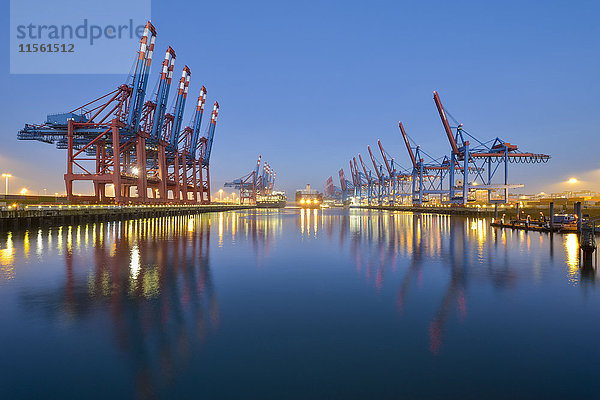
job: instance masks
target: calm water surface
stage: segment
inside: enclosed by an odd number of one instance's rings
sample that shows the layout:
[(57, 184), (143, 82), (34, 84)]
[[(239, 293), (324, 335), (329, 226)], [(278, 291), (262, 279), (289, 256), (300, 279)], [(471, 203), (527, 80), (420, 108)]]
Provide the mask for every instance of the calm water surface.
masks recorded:
[(163, 218), (0, 233), (0, 399), (35, 398), (267, 398), (272, 399), (349, 398), (600, 398), (600, 283), (594, 273), (579, 270), (577, 236), (490, 229), (488, 219), (352, 210), (286, 210), (211, 213), (195, 217)]

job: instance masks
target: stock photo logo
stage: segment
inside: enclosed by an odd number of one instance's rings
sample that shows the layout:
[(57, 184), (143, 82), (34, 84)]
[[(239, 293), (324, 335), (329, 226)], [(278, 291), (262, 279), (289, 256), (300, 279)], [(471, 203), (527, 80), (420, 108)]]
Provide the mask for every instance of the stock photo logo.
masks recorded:
[(11, 0), (10, 9), (10, 74), (127, 74), (131, 68), (133, 61), (133, 55), (143, 34), (145, 24), (150, 18), (150, 0), (129, 0), (125, 2), (118, 0), (105, 0), (101, 3), (66, 0), (47, 2), (40, 0)]

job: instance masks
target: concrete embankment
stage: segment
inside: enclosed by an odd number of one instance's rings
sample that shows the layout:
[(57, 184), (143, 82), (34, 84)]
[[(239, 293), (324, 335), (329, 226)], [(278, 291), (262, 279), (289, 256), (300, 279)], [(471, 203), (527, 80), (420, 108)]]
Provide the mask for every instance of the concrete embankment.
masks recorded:
[(150, 206), (121, 206), (99, 205), (81, 205), (31, 206), (21, 209), (0, 211), (0, 231), (13, 230), (25, 228), (57, 225), (102, 222), (131, 219), (186, 215), (214, 212), (249, 209), (256, 206), (242, 205), (218, 205), (185, 205), (175, 206), (171, 205), (165, 206), (160, 205)]

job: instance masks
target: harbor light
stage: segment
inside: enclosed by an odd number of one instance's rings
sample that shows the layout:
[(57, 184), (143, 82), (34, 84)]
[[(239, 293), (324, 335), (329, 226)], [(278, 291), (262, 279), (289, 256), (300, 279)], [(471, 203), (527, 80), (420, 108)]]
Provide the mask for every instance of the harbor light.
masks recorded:
[(13, 176), (12, 175), (7, 173), (3, 173), (2, 176), (4, 179), (5, 177), (5, 194), (8, 195), (9, 185), (9, 178)]

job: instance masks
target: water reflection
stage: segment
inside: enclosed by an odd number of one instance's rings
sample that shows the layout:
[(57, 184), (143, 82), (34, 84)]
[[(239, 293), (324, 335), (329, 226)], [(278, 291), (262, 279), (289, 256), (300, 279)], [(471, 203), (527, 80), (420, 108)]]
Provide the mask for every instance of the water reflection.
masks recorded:
[[(398, 257), (408, 260), (407, 267), (400, 273), (402, 277), (397, 287), (397, 307), (400, 317), (412, 287), (423, 285), (423, 264), (435, 260), (448, 270), (447, 285), (441, 296), (437, 310), (432, 314), (429, 328), (430, 350), (433, 354), (438, 354), (442, 345), (448, 320), (454, 311), (459, 321), (466, 319), (468, 298), (465, 294), (468, 283), (472, 280), (477, 280), (477, 285), (488, 283), (499, 291), (517, 287), (519, 279), (538, 281), (542, 280), (546, 254), (552, 261), (554, 240), (564, 241), (566, 271), (569, 285), (578, 285), (581, 277), (593, 282), (596, 278), (595, 269), (582, 270), (580, 266), (578, 238), (576, 234), (559, 235), (491, 228), (489, 219), (468, 217), (459, 218), (446, 215), (416, 214), (397, 212), (351, 211), (347, 214), (321, 212), (314, 222), (314, 233), (311, 229), (310, 210), (300, 211), (300, 229), (303, 237), (317, 236), (319, 225), (323, 226), (324, 233), (331, 239), (338, 228), (339, 246), (343, 250), (349, 237), (349, 252), (358, 272), (378, 292), (382, 291), (388, 269), (396, 271)], [(524, 257), (531, 258), (531, 269), (513, 268), (514, 261)]]
[[(452, 217), (442, 215), (350, 210), (310, 210), (260, 210), (67, 226), (3, 234), (0, 238), (0, 292), (19, 281), (18, 302), (24, 315), (41, 314), (49, 320), (76, 326), (90, 320), (110, 321), (105, 328), (120, 352), (129, 359), (137, 396), (144, 398), (167, 392), (181, 372), (198, 365), (197, 356), (223, 336), (226, 322), (230, 324), (229, 345), (242, 341), (244, 330), (255, 322), (232, 317), (239, 308), (251, 313), (253, 307), (243, 308), (254, 300), (248, 295), (276, 290), (276, 300), (298, 308), (289, 320), (274, 312), (261, 321), (266, 329), (278, 331), (297, 320), (318, 326), (349, 312), (333, 295), (365, 301), (376, 297), (381, 320), (391, 321), (403, 327), (405, 334), (415, 329), (427, 344), (420, 350), (426, 354), (440, 355), (452, 344), (449, 338), (472, 319), (477, 319), (477, 303), (491, 293), (517, 292), (521, 286), (533, 287), (547, 283), (555, 273), (560, 278), (552, 284), (569, 288), (598, 280), (594, 270), (581, 271), (577, 236), (506, 230), (491, 228), (489, 219)], [(302, 275), (286, 269), (288, 263), (295, 266), (292, 254), (328, 261), (314, 269), (302, 268)], [(311, 282), (322, 282), (329, 278), (324, 296)], [(57, 258), (60, 270), (52, 272), (46, 264)], [(324, 308), (331, 311), (326, 321), (316, 320)], [(254, 279), (243, 294), (237, 294), (246, 279)], [(230, 302), (229, 314), (222, 310), (223, 297)], [(248, 357), (260, 357), (262, 353), (248, 349)], [(227, 270), (234, 263), (242, 263), (242, 268)], [(294, 278), (279, 273), (283, 270), (291, 274)], [(312, 295), (320, 299), (311, 304)]]
[(0, 282), (5, 280), (9, 280), (14, 278), (14, 264), (15, 250), (13, 246), (12, 233), (8, 232), (6, 239), (6, 243), (4, 248), (0, 249)]
[[(164, 390), (179, 370), (185, 367), (195, 347), (201, 344), (219, 328), (219, 307), (211, 276), (209, 261), (210, 233), (207, 219), (178, 217), (139, 220), (58, 228), (56, 247), (43, 249), (43, 232), (38, 232), (36, 247), (38, 252), (56, 252), (64, 257), (65, 273), (64, 283), (57, 287), (47, 286), (40, 290), (24, 290), (20, 299), (27, 310), (42, 311), (57, 319), (66, 318), (74, 323), (93, 315), (98, 318), (105, 308), (109, 311), (113, 333), (120, 348), (132, 359), (135, 371), (137, 393), (143, 398)], [(49, 230), (47, 244), (52, 247), (53, 230)], [(23, 254), (28, 257), (29, 245), (24, 245)], [(82, 250), (82, 235), (84, 248), (91, 247), (91, 254)], [(4, 252), (14, 254), (14, 249), (10, 245)], [(28, 242), (29, 232), (24, 233), (24, 243)]]

